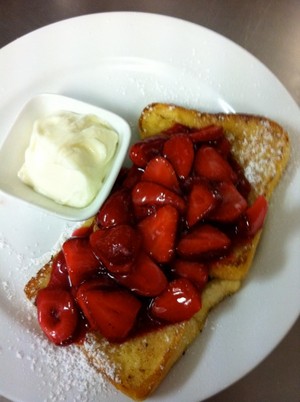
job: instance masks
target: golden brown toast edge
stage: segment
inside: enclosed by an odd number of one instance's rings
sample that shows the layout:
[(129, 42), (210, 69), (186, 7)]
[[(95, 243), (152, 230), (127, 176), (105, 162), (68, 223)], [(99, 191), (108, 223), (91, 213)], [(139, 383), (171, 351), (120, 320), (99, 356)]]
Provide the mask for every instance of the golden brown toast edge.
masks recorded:
[[(224, 128), (226, 136), (232, 145), (232, 153), (244, 170), (247, 178), (252, 185), (252, 190), (249, 196), (249, 201), (253, 202), (256, 197), (261, 194), (270, 199), (272, 193), (277, 185), (288, 162), (290, 153), (290, 146), (288, 134), (279, 124), (265, 117), (245, 114), (205, 113), (175, 105), (160, 103), (153, 103), (144, 108), (139, 119), (140, 138), (147, 138), (160, 133), (170, 128), (176, 123), (182, 124), (192, 128), (199, 128), (214, 124), (220, 125)], [(242, 280), (246, 275), (250, 267), (261, 237), (261, 230), (250, 242), (243, 246), (235, 247), (232, 254), (220, 261), (213, 264), (210, 269), (210, 275), (215, 278), (237, 280)]]
[[(90, 363), (100, 372), (117, 388), (133, 399), (142, 400), (151, 394), (158, 386), (174, 364), (197, 336), (204, 326), (209, 311), (226, 297), (236, 292), (240, 288), (241, 280), (246, 274), (251, 264), (260, 236), (260, 232), (246, 250), (238, 250), (235, 261), (230, 261), (226, 269), (222, 267), (216, 267), (217, 275), (212, 270), (212, 275), (222, 277), (212, 279), (205, 288), (202, 295), (202, 308), (191, 320), (181, 323), (164, 327), (159, 330), (142, 336), (138, 336), (118, 345), (110, 343), (98, 334), (90, 334), (84, 344), (80, 346)], [(275, 129), (282, 144), (280, 148), (281, 157), (277, 173), (270, 180), (264, 181), (264, 186), (267, 185), (263, 193), (269, 198), (279, 179), (287, 163), (289, 151), (289, 143), (287, 135), (277, 124), (260, 117), (217, 114), (213, 115), (164, 104), (153, 104), (144, 109), (139, 122), (142, 138), (157, 134), (171, 126), (176, 122), (193, 127), (200, 127), (211, 124), (223, 124), (229, 139), (233, 142), (235, 155), (241, 164), (245, 166), (239, 158), (239, 147), (243, 145), (243, 137), (257, 128), (258, 121)], [(28, 298), (34, 301), (36, 295), (39, 289), (47, 285), (51, 270), (51, 262), (43, 267), (34, 278), (29, 281), (25, 288), (25, 292)], [(261, 193), (261, 187), (252, 196)], [(155, 124), (158, 124), (158, 129), (154, 130)], [(236, 129), (239, 135), (233, 134)], [(222, 270), (224, 278), (219, 274)], [(240, 145), (235, 145), (236, 139)]]

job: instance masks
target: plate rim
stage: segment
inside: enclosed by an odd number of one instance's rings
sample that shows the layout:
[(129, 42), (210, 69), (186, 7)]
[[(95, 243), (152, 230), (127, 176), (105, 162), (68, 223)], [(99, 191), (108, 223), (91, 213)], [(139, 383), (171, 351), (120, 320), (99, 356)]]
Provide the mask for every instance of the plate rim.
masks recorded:
[[(182, 25), (188, 24), (198, 30), (199, 28), (205, 30), (210, 35), (212, 34), (219, 38), (225, 39), (227, 43), (243, 51), (254, 60), (264, 67), (269, 74), (276, 80), (276, 84), (280, 86), (281, 91), (286, 92), (286, 96), (288, 95), (291, 103), (294, 103), (293, 108), (298, 107), (296, 103), (289, 93), (286, 90), (282, 84), (268, 68), (246, 50), (231, 40), (212, 30), (206, 27), (204, 27), (193, 22), (188, 21), (175, 17), (159, 14), (155, 14), (140, 12), (126, 12), (113, 12), (89, 14), (70, 18), (61, 21), (55, 22), (35, 30), (17, 39), (0, 49), (0, 59), (6, 51), (6, 49), (10, 49), (23, 41), (25, 36), (30, 41), (32, 37), (39, 35), (39, 32), (45, 32), (45, 30), (52, 30), (54, 26), (66, 24), (66, 21), (88, 19), (92, 17), (96, 19), (100, 16), (104, 19), (107, 15), (110, 18), (119, 18), (125, 14), (130, 17), (139, 18), (143, 17), (146, 18), (160, 18), (167, 19), (175, 24), (179, 21)], [(263, 360), (278, 344), (282, 340), (282, 336), (270, 351), (254, 366), (248, 369), (247, 373)], [(286, 328), (285, 334), (287, 333), (298, 317), (295, 317), (294, 321), (290, 324), (289, 328)], [(242, 377), (239, 377), (226, 386), (230, 385)], [(218, 392), (223, 389), (225, 388), (222, 387), (216, 391)], [(213, 394), (204, 396), (207, 398)], [(299, 121), (300, 116), (296, 117)]]

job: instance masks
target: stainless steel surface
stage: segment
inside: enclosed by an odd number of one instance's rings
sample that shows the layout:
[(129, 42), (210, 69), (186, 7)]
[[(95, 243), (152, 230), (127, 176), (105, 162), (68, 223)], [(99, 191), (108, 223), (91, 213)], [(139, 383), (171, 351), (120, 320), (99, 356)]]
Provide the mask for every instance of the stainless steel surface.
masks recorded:
[[(265, 64), (278, 78), (282, 82), (298, 104), (300, 106), (300, 0), (254, 0), (250, 1), (232, 0), (126, 0), (104, 0), (100, 1), (90, 0), (57, 0), (47, 1), (33, 0), (29, 1), (21, 0), (0, 0), (0, 48), (23, 35), (50, 23), (80, 15), (98, 12), (121, 11), (136, 11), (163, 14), (181, 18), (207, 27), (227, 37), (237, 43), (250, 52)], [(250, 402), (280, 402), (284, 401), (295, 402), (300, 402), (300, 320), (298, 320), (282, 342), (278, 346), (260, 365), (242, 379), (217, 395), (210, 398), (205, 402), (225, 402), (229, 401)], [(8, 401), (4, 397), (0, 397), (0, 402)]]

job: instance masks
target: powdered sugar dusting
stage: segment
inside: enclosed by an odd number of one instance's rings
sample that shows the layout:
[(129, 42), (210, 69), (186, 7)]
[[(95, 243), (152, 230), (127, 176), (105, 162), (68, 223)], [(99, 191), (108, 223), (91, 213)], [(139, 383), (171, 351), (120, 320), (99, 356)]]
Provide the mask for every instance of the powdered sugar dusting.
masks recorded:
[(81, 402), (99, 400), (104, 393), (109, 397), (109, 392), (113, 392), (101, 375), (88, 362), (80, 347), (73, 345), (66, 347), (58, 347), (50, 343), (43, 334), (37, 323), (36, 308), (26, 299), (23, 289), (28, 280), (47, 262), (53, 253), (57, 251), (63, 240), (69, 236), (74, 228), (66, 227), (53, 249), (39, 257), (31, 257), (26, 266), (23, 262), (29, 259), (25, 257), (26, 249), (23, 254), (17, 252), (12, 244), (0, 234), (0, 248), (5, 254), (14, 255), (14, 267), (2, 273), (0, 285), (0, 299), (4, 314), (8, 314), (10, 318), (6, 324), (8, 337), (0, 342), (0, 351), (2, 355), (7, 353), (11, 361), (15, 359), (14, 365), (22, 368), (22, 372), (31, 379), (35, 377), (35, 394), (40, 395), (39, 400), (48, 402), (75, 401)]
[[(280, 164), (284, 156), (284, 150), (286, 147), (285, 137), (282, 137), (282, 133), (274, 133), (268, 121), (261, 120), (261, 126), (255, 130), (244, 132), (237, 141), (236, 136), (234, 141), (232, 141), (232, 151), (244, 168), (244, 172), (246, 177), (252, 185), (254, 185), (258, 192), (265, 188), (266, 184), (274, 178), (277, 173), (277, 168)], [(229, 140), (231, 137), (229, 132), (229, 134)]]
[(107, 342), (104, 338), (100, 347), (99, 348), (99, 344), (92, 334), (87, 334), (85, 345), (85, 349), (89, 355), (93, 358), (93, 363), (95, 367), (99, 370), (104, 370), (107, 376), (116, 382), (120, 382), (117, 372), (115, 364), (113, 362), (109, 361), (108, 356), (105, 352), (106, 346), (109, 346), (110, 350), (112, 350), (112, 345)]
[(51, 390), (44, 400), (49, 402), (64, 401), (70, 400), (72, 394), (72, 400), (80, 402), (85, 401), (97, 400), (102, 392), (106, 392), (106, 384), (101, 375), (94, 370), (87, 362), (86, 358), (78, 347), (72, 345), (68, 347), (57, 347), (49, 343), (47, 339), (38, 331), (30, 333), (31, 340), (30, 351), (25, 354), (19, 350), (16, 352), (18, 357), (34, 372), (37, 378), (37, 386), (41, 391), (42, 395), (44, 387)]

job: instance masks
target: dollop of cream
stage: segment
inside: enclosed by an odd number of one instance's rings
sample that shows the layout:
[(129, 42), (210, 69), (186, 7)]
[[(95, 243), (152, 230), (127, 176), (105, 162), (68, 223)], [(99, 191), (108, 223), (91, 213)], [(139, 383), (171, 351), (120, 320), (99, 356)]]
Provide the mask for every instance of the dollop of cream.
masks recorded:
[(118, 141), (118, 134), (111, 126), (94, 115), (83, 115), (68, 111), (60, 111), (54, 114), (44, 117), (35, 121), (33, 127), (29, 145), (25, 152), (25, 161), (18, 173), (18, 177), (26, 184), (30, 186), (36, 191), (50, 198), (60, 204), (81, 208), (87, 206), (95, 197), (101, 187), (111, 162), (115, 154)]

